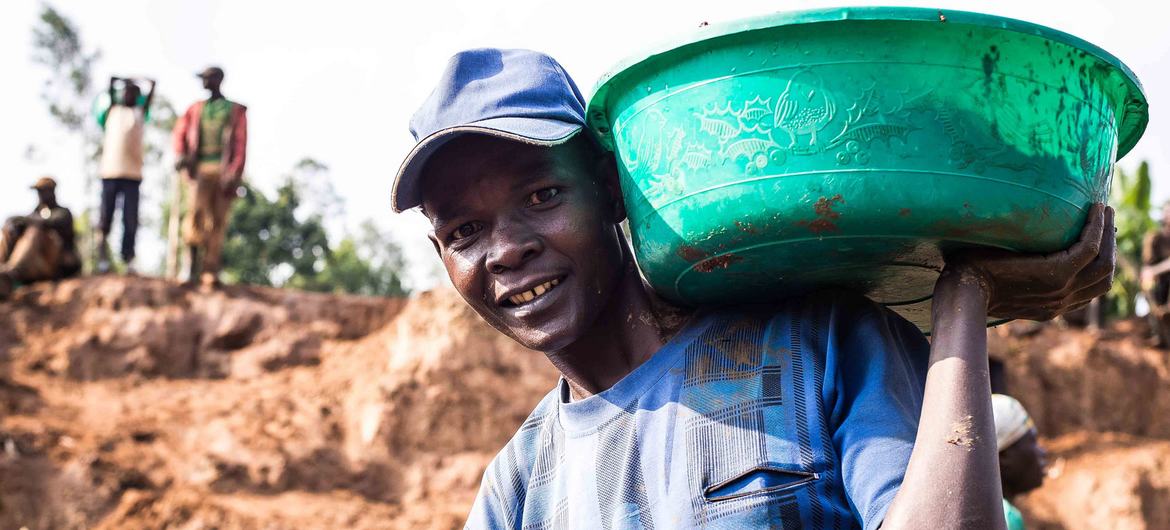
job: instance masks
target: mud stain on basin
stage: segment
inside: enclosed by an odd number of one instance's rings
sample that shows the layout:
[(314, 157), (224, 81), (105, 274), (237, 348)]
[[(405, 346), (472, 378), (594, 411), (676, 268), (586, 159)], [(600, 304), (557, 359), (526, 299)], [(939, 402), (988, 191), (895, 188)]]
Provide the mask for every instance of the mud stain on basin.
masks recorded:
[(737, 262), (743, 261), (743, 258), (734, 254), (725, 254), (723, 255), (714, 257), (698, 263), (694, 266), (694, 270), (701, 273), (709, 273), (719, 269), (725, 269)]
[(804, 220), (797, 222), (798, 225), (806, 227), (813, 233), (819, 235), (825, 232), (834, 232), (838, 230), (836, 220), (840, 217), (840, 213), (832, 209), (838, 204), (842, 204), (845, 202), (841, 194), (837, 194), (830, 198), (820, 197), (814, 205), (814, 211), (817, 216), (815, 220), (810, 221)]
[(687, 245), (683, 245), (677, 248), (676, 254), (681, 258), (689, 262), (695, 262), (706, 258), (710, 255), (702, 250), (692, 246)]

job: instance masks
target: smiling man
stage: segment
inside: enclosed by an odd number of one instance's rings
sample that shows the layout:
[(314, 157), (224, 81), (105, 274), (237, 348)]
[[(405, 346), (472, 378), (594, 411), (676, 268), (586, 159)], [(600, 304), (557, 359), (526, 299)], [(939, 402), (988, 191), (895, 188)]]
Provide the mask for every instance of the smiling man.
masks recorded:
[(457, 54), (410, 125), (418, 143), (398, 170), (392, 202), (397, 212), (420, 206), (433, 227), (430, 237), (460, 295), (492, 326), (525, 346), (544, 352), (563, 376), (487, 469), (467, 526), (473, 528), (999, 528), (1004, 527), (990, 398), (984, 326), (988, 316), (1044, 319), (1086, 302), (1109, 288), (1113, 267), (1112, 213), (1099, 205), (1092, 208), (1081, 241), (1066, 251), (1039, 257), (980, 250), (951, 258), (935, 289), (932, 344), (909, 322), (863, 298), (845, 293), (824, 293), (781, 300), (766, 306), (685, 310), (662, 305), (644, 285), (620, 225), (626, 216), (614, 158), (583, 132), (584, 100), (564, 69), (548, 56), (524, 50), (478, 49)]

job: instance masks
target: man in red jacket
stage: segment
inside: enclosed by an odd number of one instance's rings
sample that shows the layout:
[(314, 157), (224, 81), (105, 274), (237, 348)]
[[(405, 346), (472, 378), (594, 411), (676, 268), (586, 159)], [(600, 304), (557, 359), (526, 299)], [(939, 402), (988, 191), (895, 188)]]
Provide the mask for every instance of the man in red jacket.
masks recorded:
[(246, 107), (226, 99), (219, 90), (225, 74), (220, 67), (209, 67), (198, 74), (211, 96), (206, 100), (194, 102), (177, 121), (173, 133), (174, 146), (176, 153), (176, 169), (183, 173), (190, 184), (188, 211), (184, 224), (185, 239), (191, 251), (191, 266), (188, 282), (193, 284), (197, 279), (205, 285), (218, 285), (222, 250), (231, 203), (242, 180), (245, 161), (247, 134)]

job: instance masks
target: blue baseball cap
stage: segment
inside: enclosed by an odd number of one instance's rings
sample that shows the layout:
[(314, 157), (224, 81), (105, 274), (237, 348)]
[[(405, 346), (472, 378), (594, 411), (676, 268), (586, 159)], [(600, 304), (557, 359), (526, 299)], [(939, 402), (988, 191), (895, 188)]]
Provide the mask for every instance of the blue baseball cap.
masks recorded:
[(401, 164), (393, 185), (392, 207), (398, 213), (422, 204), (419, 178), (428, 159), (444, 144), (465, 134), (484, 134), (536, 145), (551, 146), (566, 142), (585, 127), (585, 101), (576, 85), (561, 65), (547, 55), (529, 50), (484, 48), (459, 52), (450, 59), (437, 86), (410, 120), (410, 130), (417, 143)]

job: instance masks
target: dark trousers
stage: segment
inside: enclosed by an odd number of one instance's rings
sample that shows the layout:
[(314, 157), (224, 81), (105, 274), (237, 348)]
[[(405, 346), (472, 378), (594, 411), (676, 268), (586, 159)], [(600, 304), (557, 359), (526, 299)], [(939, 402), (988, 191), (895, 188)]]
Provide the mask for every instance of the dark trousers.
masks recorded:
[(100, 229), (103, 235), (108, 236), (110, 231), (114, 212), (118, 198), (121, 197), (123, 235), (121, 249), (121, 255), (125, 261), (133, 260), (135, 253), (135, 240), (138, 223), (139, 190), (140, 180), (121, 178), (112, 178), (102, 180), (102, 189), (100, 215)]

